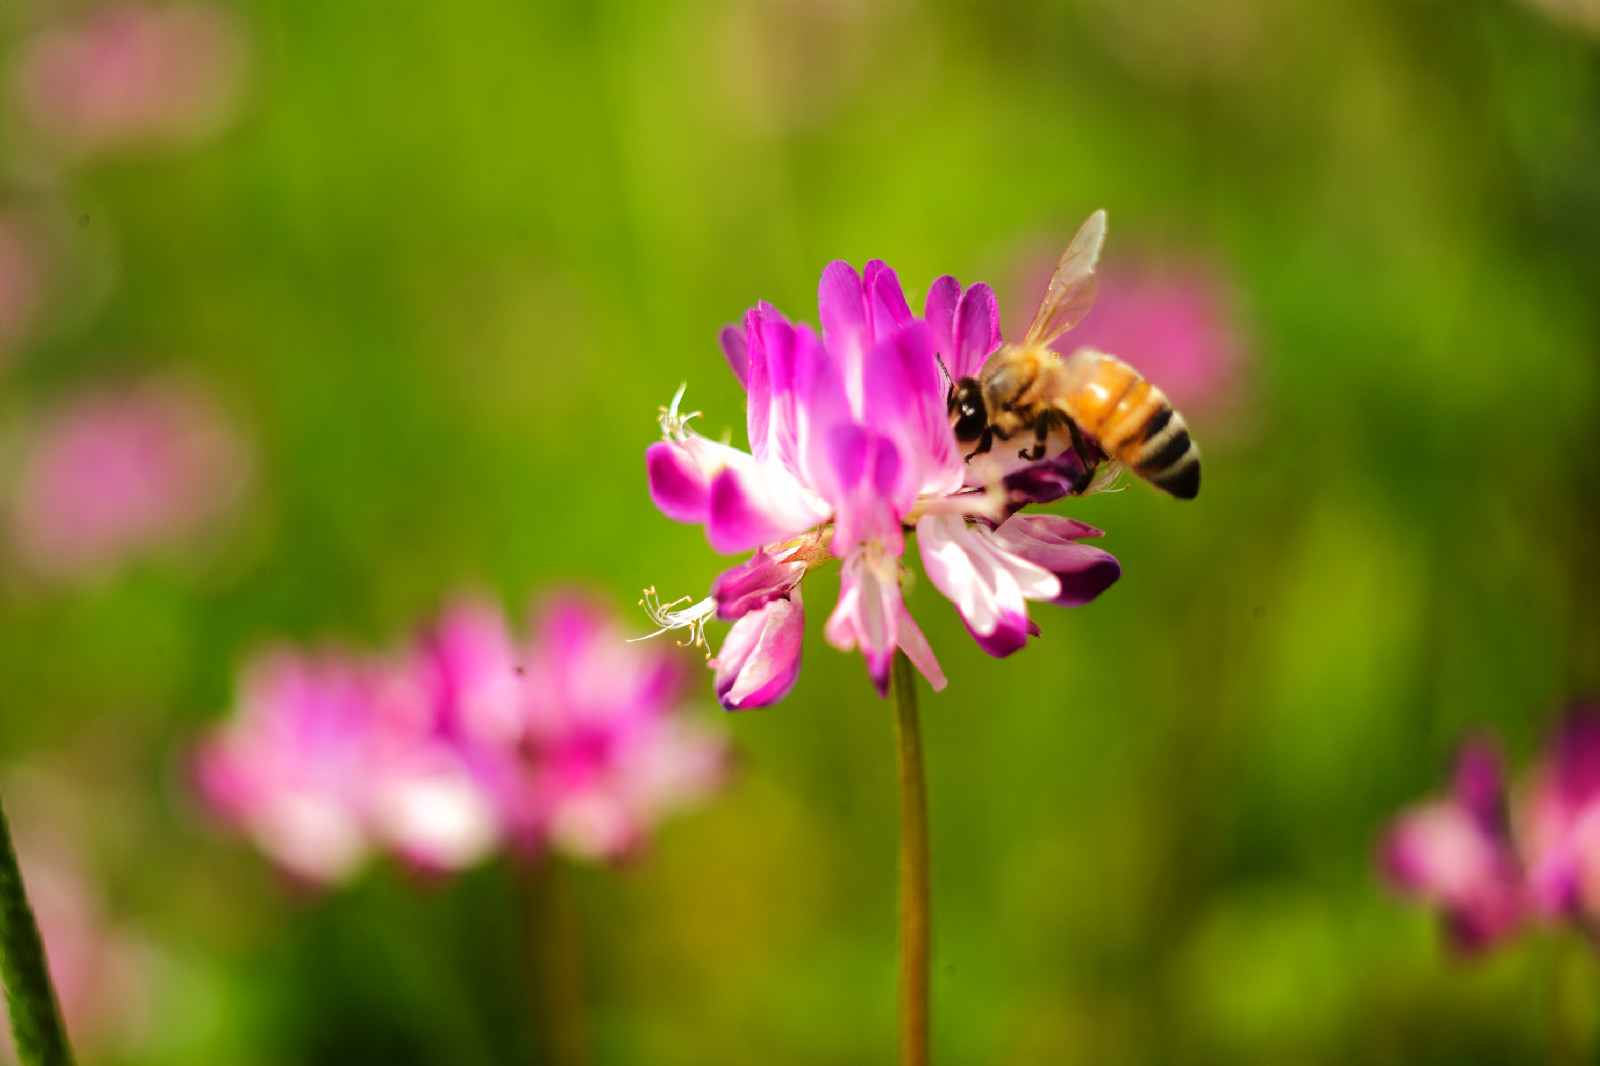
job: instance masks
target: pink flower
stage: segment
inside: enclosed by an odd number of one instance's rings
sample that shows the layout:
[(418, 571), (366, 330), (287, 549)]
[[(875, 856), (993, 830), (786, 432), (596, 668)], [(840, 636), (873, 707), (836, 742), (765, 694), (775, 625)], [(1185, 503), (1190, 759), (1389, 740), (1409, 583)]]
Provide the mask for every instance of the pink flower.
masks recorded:
[(718, 696), (729, 710), (767, 705), (785, 695), (797, 676), (803, 616), (797, 590), (806, 571), (836, 558), (841, 564), (841, 593), (824, 629), (829, 642), (842, 650), (860, 649), (880, 694), (886, 692), (893, 654), (902, 649), (938, 690), (946, 681), (901, 596), (905, 530), (914, 527), (929, 579), (954, 602), (978, 642), (994, 655), (1010, 654), (1038, 630), (1027, 620), (1027, 601), (1087, 602), (1121, 573), (1112, 556), (1074, 541), (1100, 534), (1065, 518), (1016, 516), (1021, 506), (1088, 490), (1094, 473), (1079, 462), (1064, 431), (1054, 437), (1043, 461), (1031, 464), (1002, 449), (971, 464), (964, 462), (949, 421), (950, 378), (975, 373), (1001, 342), (995, 298), (984, 284), (963, 291), (956, 279), (942, 276), (931, 287), (923, 319), (914, 318), (893, 271), (874, 259), (860, 275), (845, 262), (829, 263), (818, 286), (821, 336), (762, 302), (720, 336), (724, 352), (747, 392), (748, 453), (694, 433), (676, 398), (662, 416), (663, 439), (646, 449), (652, 499), (667, 517), (704, 524), (711, 547), (726, 554), (757, 550), (756, 557), (720, 576), (709, 598), (686, 608), (649, 604), (660, 630), (687, 628), (698, 643), (705, 622), (714, 616), (736, 624), (716, 661)]
[(360, 659), (325, 652), (313, 658), (289, 651), (265, 653), (249, 665), (236, 714), (202, 742), (197, 762), (199, 785), (208, 804), (292, 874), (319, 885), (344, 881), (374, 852), (391, 852), (414, 870), (437, 873), (465, 868), (508, 844), (531, 856), (548, 846), (588, 859), (617, 859), (638, 850), (660, 818), (707, 795), (723, 779), (724, 743), (682, 714), (683, 670), (674, 652), (629, 645), (605, 611), (569, 596), (540, 612), (531, 645), (516, 638), (499, 610), (476, 598), (459, 598), (421, 638), (398, 655)]
[(1543, 917), (1600, 919), (1600, 708), (1581, 706), (1566, 713), (1544, 758), (1531, 774), (1519, 828), (1528, 869), (1529, 889), (1534, 905)]
[(23, 113), (42, 132), (68, 148), (84, 153), (136, 142), (194, 141), (214, 132), (230, 118), (236, 104), (243, 63), (243, 37), (232, 17), (222, 8), (204, 3), (154, 4), (119, 1), (90, 9), (70, 23), (48, 28), (24, 44), (16, 66), (16, 90)]
[(165, 380), (126, 390), (104, 389), (75, 398), (48, 417), (26, 445), (9, 516), (12, 540), (23, 561), (40, 574), (64, 576), (99, 571), (202, 531), (223, 514), (241, 492), (249, 465), (241, 442), (198, 387)]
[(352, 876), (373, 848), (369, 797), (377, 738), (369, 678), (361, 665), (329, 651), (312, 658), (284, 648), (259, 654), (247, 667), (234, 717), (217, 728), (203, 743), (198, 753), (197, 776), (202, 795), (219, 815), (244, 832), (287, 871), (313, 884), (334, 884)]
[(727, 752), (720, 738), (680, 714), (685, 678), (681, 659), (669, 650), (626, 643), (614, 620), (594, 605), (572, 596), (553, 600), (537, 614), (526, 670), (527, 728), (523, 743), (529, 753), (531, 810), (544, 838), (554, 847), (584, 859), (618, 859), (638, 849), (659, 819), (708, 795), (723, 780)]
[(1472, 744), (1461, 751), (1451, 795), (1407, 811), (1397, 819), (1381, 850), (1382, 864), (1391, 882), (1401, 891), (1432, 902), (1441, 909), (1452, 945), (1466, 952), (1482, 951), (1514, 933), (1527, 913), (1521, 870), (1508, 827), (1505, 792), (1498, 757), (1487, 745)]

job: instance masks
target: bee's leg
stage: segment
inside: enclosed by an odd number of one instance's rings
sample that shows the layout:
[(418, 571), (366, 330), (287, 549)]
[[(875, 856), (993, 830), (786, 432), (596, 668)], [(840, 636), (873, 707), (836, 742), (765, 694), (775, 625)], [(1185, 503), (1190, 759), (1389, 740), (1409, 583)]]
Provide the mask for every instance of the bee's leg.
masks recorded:
[(1020, 458), (1036, 463), (1044, 457), (1047, 447), (1046, 443), (1054, 421), (1050, 412), (1044, 412), (1037, 420), (1035, 424), (1035, 441), (1032, 449), (1023, 449), (1018, 453)]
[(974, 451), (968, 454), (964, 458), (964, 462), (970, 462), (975, 456), (987, 453), (991, 449), (994, 435), (990, 429), (985, 428)]
[(1083, 468), (1083, 475), (1073, 487), (1072, 495), (1081, 495), (1092, 483), (1098, 467), (1098, 460), (1092, 455), (1090, 446), (1084, 438), (1075, 423), (1069, 418), (1064, 418), (1071, 435), (1073, 449)]
[(1065, 420), (1070, 432), (1073, 449), (1083, 466), (1087, 469), (1092, 469), (1097, 464), (1091, 454), (1089, 445), (1085, 440), (1075, 423), (1069, 418)]

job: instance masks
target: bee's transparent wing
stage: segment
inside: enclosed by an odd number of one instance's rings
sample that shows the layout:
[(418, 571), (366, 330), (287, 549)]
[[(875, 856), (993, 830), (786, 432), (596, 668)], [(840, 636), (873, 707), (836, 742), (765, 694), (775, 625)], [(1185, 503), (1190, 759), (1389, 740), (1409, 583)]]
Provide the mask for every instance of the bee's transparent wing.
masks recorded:
[(1094, 270), (1105, 234), (1106, 215), (1103, 209), (1092, 214), (1079, 230), (1059, 261), (1045, 295), (1027, 332), (1024, 344), (1046, 346), (1072, 328), (1087, 314), (1094, 302), (1097, 290), (1097, 281)]

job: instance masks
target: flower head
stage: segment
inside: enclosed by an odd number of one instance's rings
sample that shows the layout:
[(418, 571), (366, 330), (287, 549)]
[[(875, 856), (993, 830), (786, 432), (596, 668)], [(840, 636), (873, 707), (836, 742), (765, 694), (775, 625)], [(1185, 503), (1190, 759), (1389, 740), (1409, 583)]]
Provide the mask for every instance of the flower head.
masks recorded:
[(1581, 706), (1566, 713), (1543, 759), (1530, 774), (1522, 819), (1519, 824), (1532, 901), (1543, 916), (1600, 918), (1600, 708)]
[(26, 443), (9, 517), (12, 539), (25, 564), (48, 577), (98, 572), (206, 529), (239, 497), (250, 468), (244, 444), (201, 389), (180, 381), (155, 381), (130, 389), (104, 389), (75, 398), (49, 416)]
[(466, 867), (507, 845), (530, 857), (551, 846), (585, 859), (617, 859), (639, 849), (662, 816), (706, 796), (721, 780), (726, 759), (723, 741), (682, 714), (682, 666), (670, 649), (628, 645), (607, 613), (588, 601), (566, 596), (547, 605), (536, 616), (531, 641), (514, 634), (500, 611), (479, 598), (459, 598), (415, 641), (395, 654), (359, 658), (328, 651), (312, 656), (289, 650), (264, 653), (248, 667), (235, 717), (217, 728), (200, 746), (197, 777), (205, 800), (288, 871), (312, 883), (333, 883), (351, 876), (370, 853), (391, 852), (415, 870), (445, 872)]
[(16, 89), (23, 110), (34, 126), (57, 143), (81, 153), (137, 142), (189, 141), (205, 136), (220, 127), (234, 110), (243, 62), (243, 35), (224, 9), (206, 3), (154, 4), (126, 0), (92, 8), (72, 22), (48, 28), (24, 44), (16, 70)]
[(1504, 784), (1497, 754), (1487, 745), (1477, 743), (1466, 746), (1460, 755), (1450, 795), (1404, 812), (1396, 821), (1385, 840), (1381, 854), (1384, 870), (1397, 889), (1439, 905), (1453, 946), (1466, 952), (1482, 951), (1513, 933), (1527, 915), (1521, 868), (1509, 832)]
[(764, 706), (785, 696), (797, 677), (803, 616), (798, 587), (809, 569), (839, 561), (841, 592), (823, 630), (829, 643), (843, 650), (860, 649), (879, 694), (886, 691), (893, 655), (903, 650), (937, 689), (944, 686), (942, 671), (901, 596), (906, 531), (915, 530), (925, 567), (935, 587), (952, 599), (981, 646), (994, 655), (1009, 655), (1039, 631), (1027, 618), (1027, 600), (1085, 603), (1114, 582), (1121, 570), (1110, 554), (1077, 542), (1100, 533), (1066, 518), (1018, 515), (1023, 506), (1082, 491), (1091, 479), (1064, 429), (1055, 433), (1041, 462), (999, 452), (967, 463), (950, 427), (950, 379), (976, 374), (1001, 343), (997, 303), (987, 285), (963, 289), (953, 276), (934, 281), (921, 319), (912, 314), (894, 271), (875, 259), (860, 273), (844, 262), (829, 263), (819, 284), (820, 335), (762, 302), (720, 335), (722, 349), (747, 392), (748, 452), (704, 438), (679, 411), (682, 391), (662, 416), (663, 439), (646, 449), (651, 497), (667, 517), (703, 524), (713, 549), (756, 555), (717, 578), (709, 598), (674, 617), (657, 617), (662, 628), (689, 628), (696, 641), (711, 614), (734, 625), (714, 662), (718, 697), (728, 709)]

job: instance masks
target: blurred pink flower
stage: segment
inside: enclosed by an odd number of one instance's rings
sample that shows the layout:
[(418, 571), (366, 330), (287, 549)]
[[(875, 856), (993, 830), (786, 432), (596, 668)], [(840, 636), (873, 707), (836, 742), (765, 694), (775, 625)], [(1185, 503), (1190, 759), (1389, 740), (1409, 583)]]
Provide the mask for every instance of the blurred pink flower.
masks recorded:
[(627, 644), (613, 618), (593, 604), (575, 597), (554, 599), (537, 614), (526, 671), (527, 745), (531, 774), (529, 798), (543, 837), (554, 847), (584, 859), (617, 859), (635, 850), (663, 815), (707, 796), (723, 779), (727, 749), (719, 736), (679, 714), (687, 678), (680, 655), (670, 648)]
[(202, 391), (185, 383), (164, 380), (125, 390), (105, 389), (77, 397), (50, 415), (25, 444), (9, 513), (12, 540), (23, 561), (42, 575), (68, 575), (101, 570), (205, 530), (239, 497), (249, 468), (244, 447)]
[(202, 742), (195, 767), (202, 796), (219, 815), (245, 832), (264, 851), (290, 873), (314, 884), (334, 883), (351, 877), (372, 848), (369, 793), (376, 745), (371, 680), (361, 665), (332, 651), (311, 657), (286, 648), (259, 653), (246, 667), (235, 714)]
[(130, 143), (192, 141), (216, 132), (231, 117), (237, 101), (244, 56), (244, 38), (233, 16), (222, 7), (201, 3), (154, 4), (129, 0), (88, 9), (70, 22), (45, 29), (23, 45), (15, 69), (16, 91), (22, 111), (35, 127), (66, 148), (85, 153)]
[(1600, 919), (1600, 708), (1582, 705), (1566, 713), (1544, 757), (1530, 775), (1518, 826), (1523, 855), (1528, 865), (1529, 888), (1533, 903), (1543, 916)]
[(1435, 903), (1442, 912), (1451, 943), (1461, 951), (1474, 952), (1488, 948), (1513, 933), (1526, 916), (1521, 867), (1510, 836), (1503, 779), (1497, 754), (1485, 744), (1470, 744), (1460, 754), (1450, 795), (1404, 812), (1391, 828), (1381, 851), (1383, 869), (1398, 890)]
[(329, 652), (313, 658), (287, 651), (265, 653), (248, 667), (237, 712), (200, 744), (196, 774), (204, 800), (286, 869), (311, 883), (334, 883), (350, 877), (370, 853), (386, 850), (421, 872), (445, 872), (469, 866), (507, 843), (532, 856), (548, 845), (585, 859), (618, 859), (639, 847), (660, 817), (709, 793), (722, 780), (726, 749), (720, 739), (680, 714), (684, 670), (674, 651), (630, 646), (604, 611), (574, 598), (558, 599), (538, 615), (533, 644), (519, 643), (498, 610), (479, 599), (461, 598), (445, 609), (438, 623), (399, 655), (359, 660)]

